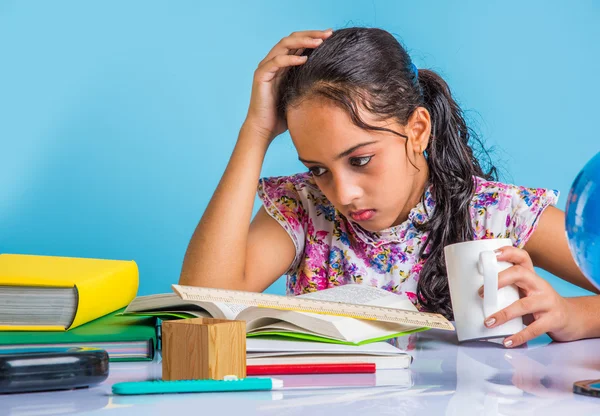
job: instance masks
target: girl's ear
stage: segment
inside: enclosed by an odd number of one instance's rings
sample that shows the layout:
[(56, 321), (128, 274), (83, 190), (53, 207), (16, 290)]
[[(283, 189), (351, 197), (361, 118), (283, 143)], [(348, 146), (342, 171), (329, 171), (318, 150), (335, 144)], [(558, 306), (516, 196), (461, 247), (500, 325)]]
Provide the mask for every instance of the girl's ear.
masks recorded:
[(423, 107), (417, 107), (410, 117), (407, 124), (408, 145), (408, 150), (416, 155), (417, 154), (422, 154), (427, 147), (430, 138), (431, 130), (431, 118), (427, 109)]

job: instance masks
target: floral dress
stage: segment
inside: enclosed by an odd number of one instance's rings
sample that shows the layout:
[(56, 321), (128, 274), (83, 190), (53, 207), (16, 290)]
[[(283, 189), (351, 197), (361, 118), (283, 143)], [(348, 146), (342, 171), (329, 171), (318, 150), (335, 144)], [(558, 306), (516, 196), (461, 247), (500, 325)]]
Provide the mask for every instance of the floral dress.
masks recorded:
[[(377, 232), (367, 231), (337, 211), (319, 189), (310, 172), (287, 176), (261, 178), (258, 185), (258, 194), (267, 212), (287, 231), (295, 246), (295, 257), (287, 272), (287, 295), (296, 295), (346, 284), (364, 284), (379, 287), (394, 293), (405, 295), (421, 310), (416, 294), (417, 283), (424, 261), (418, 255), (429, 233), (417, 230), (415, 224), (425, 223), (435, 208), (431, 186), (425, 190), (424, 198), (409, 212), (407, 220), (396, 226)], [(544, 209), (549, 205), (555, 205), (559, 195), (558, 191), (541, 188), (530, 188), (490, 181), (474, 176), (476, 189), (470, 205), (470, 211), (475, 239), (510, 238), (514, 246), (522, 248), (532, 234)]]

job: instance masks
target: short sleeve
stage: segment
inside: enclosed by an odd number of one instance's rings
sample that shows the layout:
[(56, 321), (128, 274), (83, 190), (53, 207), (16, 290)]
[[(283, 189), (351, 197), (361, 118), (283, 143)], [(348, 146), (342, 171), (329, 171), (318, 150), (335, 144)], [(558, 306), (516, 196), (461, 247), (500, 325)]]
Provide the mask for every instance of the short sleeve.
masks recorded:
[(262, 202), (266, 212), (282, 226), (288, 234), (292, 240), (296, 249), (296, 253), (295, 258), (292, 264), (285, 274), (289, 274), (297, 269), (303, 254), (308, 222), (306, 190), (305, 192), (306, 183), (303, 175), (295, 175), (291, 176), (286, 176), (263, 178), (259, 179), (258, 190), (258, 195)]
[(523, 248), (535, 230), (543, 212), (549, 205), (556, 205), (560, 193), (556, 190), (541, 188), (532, 188), (483, 180), (478, 178), (476, 189), (471, 209), (475, 238), (479, 239), (492, 238), (511, 238), (514, 247)]
[(556, 205), (560, 193), (556, 190), (541, 188), (530, 188), (519, 186), (514, 186), (510, 188), (512, 200), (511, 212), (507, 216), (507, 223), (511, 222), (509, 227), (510, 233), (509, 238), (511, 238), (515, 247), (523, 248), (535, 230), (543, 212), (549, 205)]

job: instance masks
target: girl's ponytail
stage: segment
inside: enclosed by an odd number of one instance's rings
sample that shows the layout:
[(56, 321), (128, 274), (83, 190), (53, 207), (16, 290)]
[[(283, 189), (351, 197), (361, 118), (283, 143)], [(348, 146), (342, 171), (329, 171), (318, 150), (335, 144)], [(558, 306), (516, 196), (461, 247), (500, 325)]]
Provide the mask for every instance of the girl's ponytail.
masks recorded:
[(443, 79), (433, 71), (422, 69), (418, 72), (418, 83), (422, 94), (423, 106), (430, 112), (432, 123), (432, 131), (426, 154), (429, 170), (429, 181), (433, 188), (435, 208), (429, 220), (425, 224), (417, 225), (421, 229), (430, 233), (423, 247), (421, 255), (425, 262), (418, 281), (417, 295), (422, 305), (427, 309), (444, 315), (449, 318), (453, 318), (443, 249), (446, 245), (473, 239), (473, 228), (471, 220), (469, 206), (475, 190), (474, 176), (495, 180), (495, 167), (485, 174), (469, 143), (470, 139), (479, 140), (471, 132), (467, 126), (460, 108), (452, 97), (449, 87)]

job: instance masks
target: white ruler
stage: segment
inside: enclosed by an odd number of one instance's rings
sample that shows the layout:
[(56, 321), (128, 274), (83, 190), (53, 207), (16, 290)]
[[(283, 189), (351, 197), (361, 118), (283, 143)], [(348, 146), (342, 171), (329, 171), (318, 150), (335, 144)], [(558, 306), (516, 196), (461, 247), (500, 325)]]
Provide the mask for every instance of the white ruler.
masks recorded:
[(446, 318), (438, 314), (367, 305), (362, 305), (304, 298), (240, 291), (177, 285), (172, 285), (173, 290), (184, 300), (193, 301), (218, 302), (238, 304), (266, 308), (307, 312), (320, 314), (344, 316), (353, 318), (397, 323), (410, 326), (434, 328), (453, 331), (454, 327)]

